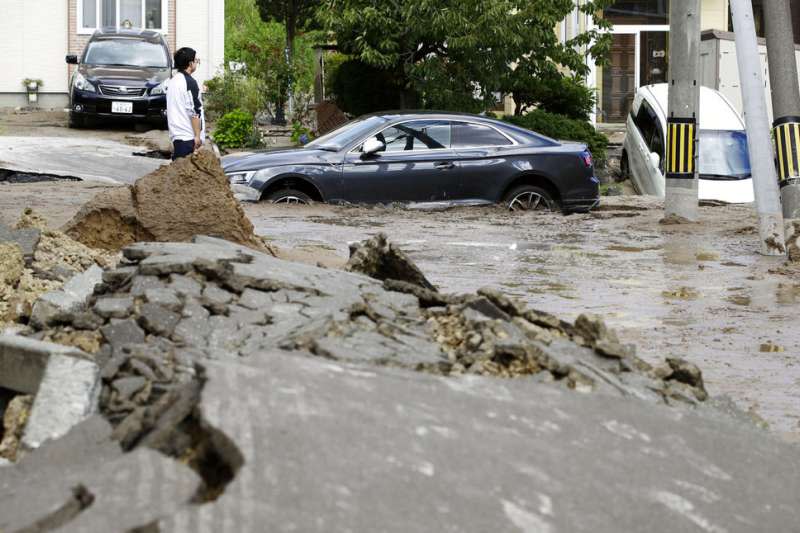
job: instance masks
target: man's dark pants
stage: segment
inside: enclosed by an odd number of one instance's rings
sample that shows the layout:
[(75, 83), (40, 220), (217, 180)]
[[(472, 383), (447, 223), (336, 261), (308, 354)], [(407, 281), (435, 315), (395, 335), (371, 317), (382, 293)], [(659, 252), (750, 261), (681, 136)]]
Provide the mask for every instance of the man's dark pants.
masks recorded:
[(194, 150), (194, 140), (189, 141), (177, 140), (173, 140), (173, 150), (172, 161), (182, 157), (185, 157), (192, 154)]

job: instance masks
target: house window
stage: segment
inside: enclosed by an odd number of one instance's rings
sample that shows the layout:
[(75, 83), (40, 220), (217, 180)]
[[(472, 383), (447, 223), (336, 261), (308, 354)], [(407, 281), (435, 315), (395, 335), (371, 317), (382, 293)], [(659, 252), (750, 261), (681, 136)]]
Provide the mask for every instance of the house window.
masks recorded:
[(661, 25), (668, 24), (669, 6), (669, 0), (618, 0), (604, 10), (604, 17), (614, 24), (627, 25), (635, 25), (652, 24)]
[(78, 33), (93, 33), (97, 28), (106, 27), (115, 27), (167, 31), (167, 17), (166, 0), (77, 0), (79, 17), (78, 24)]

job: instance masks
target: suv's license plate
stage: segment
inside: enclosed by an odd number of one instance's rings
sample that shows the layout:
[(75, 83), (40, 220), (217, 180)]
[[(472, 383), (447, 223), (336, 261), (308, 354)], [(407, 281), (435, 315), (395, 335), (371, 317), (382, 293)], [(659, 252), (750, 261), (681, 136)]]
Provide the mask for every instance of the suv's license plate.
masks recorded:
[(122, 113), (131, 114), (133, 110), (133, 102), (123, 102), (113, 101), (111, 108), (112, 113)]

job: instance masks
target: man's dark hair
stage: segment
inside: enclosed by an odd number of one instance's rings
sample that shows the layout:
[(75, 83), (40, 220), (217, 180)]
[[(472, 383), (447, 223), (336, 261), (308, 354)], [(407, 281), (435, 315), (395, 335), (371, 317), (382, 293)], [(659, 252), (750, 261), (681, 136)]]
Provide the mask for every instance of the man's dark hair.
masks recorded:
[(176, 51), (174, 55), (174, 60), (175, 68), (181, 71), (185, 70), (191, 62), (195, 60), (196, 56), (196, 52), (194, 49), (187, 47), (183, 47)]

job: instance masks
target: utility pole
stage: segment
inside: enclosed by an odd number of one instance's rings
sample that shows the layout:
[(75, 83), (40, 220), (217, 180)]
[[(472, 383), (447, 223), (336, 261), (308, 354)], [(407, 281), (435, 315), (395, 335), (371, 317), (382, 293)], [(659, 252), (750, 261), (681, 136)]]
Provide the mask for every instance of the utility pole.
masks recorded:
[(671, 0), (670, 6), (669, 89), (668, 95), (667, 146), (664, 165), (666, 182), (665, 193), (665, 216), (678, 216), (691, 222), (698, 219), (697, 142), (697, 133), (699, 118), (699, 81), (700, 0)]
[[(773, 154), (764, 91), (764, 84), (759, 57), (751, 0), (731, 0), (730, 4), (734, 28), (739, 74), (747, 133), (747, 137), (755, 199), (759, 218), (759, 232), (762, 255), (782, 255), (786, 253), (783, 223), (776, 172), (773, 160)], [(766, 4), (777, 0), (769, 0)]]
[(775, 145), (775, 158), (778, 163), (778, 172), (784, 220), (787, 225), (800, 218), (800, 148), (800, 91), (798, 87), (798, 76), (795, 52), (791, 10), (789, 0), (769, 0), (763, 4), (766, 32), (769, 69), (772, 93), (773, 125)]

